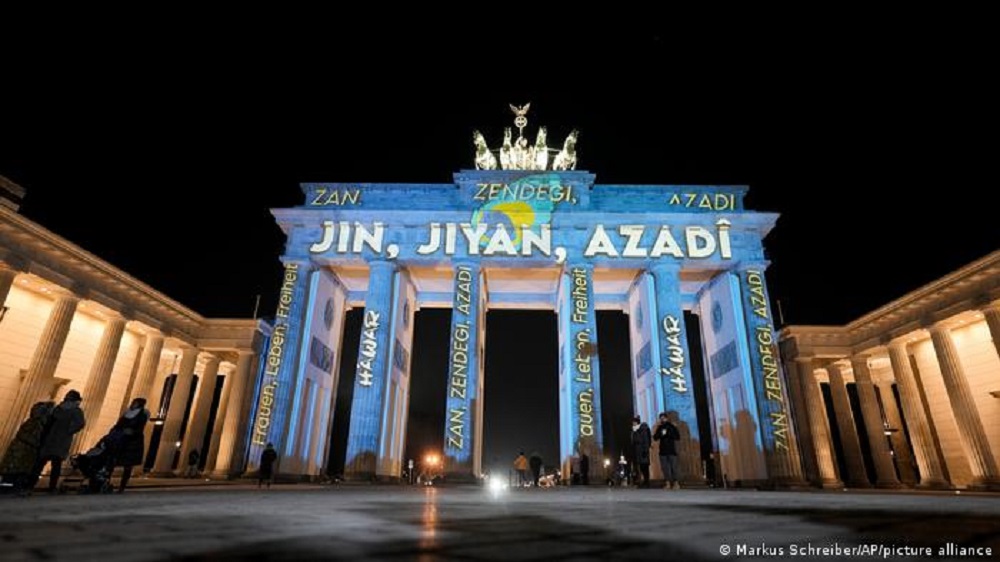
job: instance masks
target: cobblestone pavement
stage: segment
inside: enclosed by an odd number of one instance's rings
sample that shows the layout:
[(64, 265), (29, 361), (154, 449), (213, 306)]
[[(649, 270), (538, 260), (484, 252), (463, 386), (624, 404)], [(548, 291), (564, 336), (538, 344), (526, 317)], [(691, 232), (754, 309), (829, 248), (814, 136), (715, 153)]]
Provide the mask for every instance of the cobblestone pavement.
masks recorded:
[[(121, 495), (0, 497), (0, 561), (29, 560), (184, 560), (655, 560), (820, 559), (883, 560), (921, 559), (1000, 560), (1000, 497), (917, 493), (772, 492), (701, 490), (550, 489), (509, 491), (496, 496), (476, 488), (414, 488), (387, 486), (281, 486), (269, 491), (233, 485), (137, 490)], [(959, 549), (992, 548), (991, 556), (937, 555), (950, 543)], [(850, 556), (842, 549), (867, 543), (883, 549), (868, 556)], [(907, 556), (899, 547), (932, 548), (933, 557)], [(800, 555), (807, 545), (833, 548), (829, 554)]]

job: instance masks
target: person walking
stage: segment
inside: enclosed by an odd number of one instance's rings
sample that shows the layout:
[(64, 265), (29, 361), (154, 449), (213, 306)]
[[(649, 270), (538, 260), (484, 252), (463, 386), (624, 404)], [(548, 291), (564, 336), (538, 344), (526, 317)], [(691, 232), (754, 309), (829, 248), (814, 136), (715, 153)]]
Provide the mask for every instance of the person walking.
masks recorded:
[(278, 455), (272, 443), (268, 443), (261, 455), (258, 477), (258, 488), (260, 488), (265, 481), (269, 490), (273, 479), (273, 472), (274, 464), (277, 460)]
[(135, 398), (113, 427), (112, 432), (118, 432), (120, 435), (118, 452), (115, 459), (115, 465), (123, 468), (118, 490), (119, 494), (124, 492), (131, 477), (134, 466), (142, 465), (144, 456), (144, 429), (150, 417), (150, 412), (145, 408), (146, 398)]
[(30, 411), (29, 418), (22, 423), (0, 462), (0, 474), (4, 482), (10, 482), (13, 486), (13, 492), (22, 496), (30, 492), (30, 487), (33, 483), (32, 473), (38, 458), (43, 436), (43, 432), (49, 415), (55, 404), (51, 401), (34, 403)]
[(518, 476), (517, 486), (520, 487), (527, 485), (528, 480), (527, 472), (528, 468), (528, 460), (525, 456), (524, 452), (520, 450), (518, 457), (514, 460), (513, 466)]
[(639, 416), (635, 416), (633, 419), (631, 440), (633, 448), (634, 462), (637, 465), (641, 475), (641, 482), (637, 483), (639, 487), (649, 488), (649, 475), (651, 436), (650, 429), (646, 423), (642, 422)]
[(32, 487), (39, 477), (46, 464), (50, 464), (50, 472), (48, 490), (50, 494), (55, 494), (58, 489), (58, 483), (61, 473), (62, 463), (68, 455), (73, 440), (73, 436), (85, 426), (85, 417), (80, 405), (83, 399), (77, 390), (70, 390), (66, 394), (62, 402), (52, 410), (45, 428), (38, 458), (33, 468), (31, 482)]
[(541, 476), (541, 472), (543, 461), (538, 452), (533, 452), (529, 459), (529, 463), (533, 478), (533, 482), (536, 487), (539, 485), (539, 480)]
[(590, 461), (589, 456), (585, 453), (581, 453), (580, 458), (580, 471), (581, 485), (585, 486), (589, 486), (589, 479)]
[(670, 420), (666, 413), (660, 413), (657, 427), (653, 438), (659, 441), (659, 458), (665, 481), (664, 489), (679, 489), (679, 467), (676, 442), (680, 439), (679, 430)]

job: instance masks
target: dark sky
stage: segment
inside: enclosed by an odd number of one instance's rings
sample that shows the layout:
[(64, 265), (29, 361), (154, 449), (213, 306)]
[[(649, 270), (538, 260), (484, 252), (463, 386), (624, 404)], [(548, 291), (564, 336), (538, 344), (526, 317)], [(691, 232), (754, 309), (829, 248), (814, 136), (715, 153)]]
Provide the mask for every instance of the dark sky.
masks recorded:
[[(208, 42), (208, 35), (185, 37), (186, 51), (154, 33), (150, 39), (132, 36), (127, 57), (124, 44), (90, 38), (57, 53), (9, 60), (0, 125), (0, 173), (28, 188), (23, 213), (200, 312), (212, 316), (248, 316), (259, 293), (266, 311), (274, 309), (282, 238), (267, 209), (301, 203), (299, 181), (449, 182), (454, 171), (472, 167), (471, 129), (482, 129), (493, 143), (511, 120), (507, 104), (531, 102), (530, 123), (546, 125), (559, 140), (572, 128), (580, 128), (579, 163), (602, 183), (749, 184), (748, 207), (783, 215), (766, 243), (773, 265), (768, 273), (773, 298), (780, 299), (789, 323), (837, 323), (847, 321), (1000, 247), (996, 208), (982, 198), (993, 191), (993, 144), (980, 141), (995, 130), (997, 89), (979, 63), (975, 34), (953, 45), (847, 54), (819, 42), (798, 44), (810, 54), (807, 65), (776, 57), (781, 50), (750, 47), (696, 60), (658, 36), (602, 35), (591, 44), (574, 45), (576, 56), (542, 65), (551, 71), (530, 73), (476, 65), (453, 42), (412, 34), (378, 39), (393, 55), (361, 61), (352, 38), (291, 45), (252, 41), (228, 46)], [(604, 53), (607, 64), (585, 66), (596, 52)]]
[(250, 316), (258, 293), (266, 316), (276, 305), (282, 237), (267, 209), (300, 203), (299, 182), (450, 182), (452, 172), (472, 167), (471, 130), (480, 128), (493, 143), (511, 120), (507, 104), (531, 102), (530, 127), (542, 124), (559, 140), (572, 128), (580, 128), (579, 167), (596, 173), (598, 183), (749, 184), (748, 208), (782, 213), (768, 240), (770, 295), (781, 303), (786, 323), (844, 323), (1000, 247), (999, 215), (993, 203), (995, 143), (978, 140), (996, 135), (996, 94), (986, 35), (972, 30), (945, 39), (925, 37), (920, 31), (848, 30), (832, 34), (804, 29), (785, 36), (759, 30), (718, 30), (693, 39), (672, 39), (666, 29), (581, 32), (579, 38), (553, 29), (550, 42), (540, 30), (490, 41), (479, 30), (346, 32), (346, 21), (324, 32), (297, 28), (289, 40), (258, 27), (206, 24), (172, 30), (23, 29), (8, 18), (0, 115), (0, 173), (28, 189), (22, 213), (207, 316)]

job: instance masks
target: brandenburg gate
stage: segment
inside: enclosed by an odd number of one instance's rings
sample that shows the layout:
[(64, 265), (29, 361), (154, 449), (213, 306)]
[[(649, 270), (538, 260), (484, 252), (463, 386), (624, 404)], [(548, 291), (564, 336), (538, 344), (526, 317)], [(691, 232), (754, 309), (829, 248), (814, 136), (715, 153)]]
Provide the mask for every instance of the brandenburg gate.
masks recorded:
[(746, 187), (669, 185), (601, 185), (593, 174), (576, 169), (577, 131), (570, 132), (559, 149), (548, 149), (545, 127), (538, 130), (533, 144), (525, 137), (527, 107), (514, 107), (516, 131), (506, 129), (500, 149), (490, 149), (482, 133), (474, 132), (475, 170), (457, 172), (451, 184), (303, 183), (303, 205), (272, 211), (287, 238), (283, 260), (285, 271), (273, 333), (263, 360), (251, 433), (251, 471), (264, 443), (273, 442), (281, 454), (281, 473), (308, 476), (323, 473), (331, 433), (345, 313), (351, 307), (364, 307), (344, 473), (349, 478), (397, 478), (402, 471), (410, 386), (410, 363), (415, 311), (433, 307), (452, 308), (447, 388), (443, 451), (446, 477), (458, 480), (480, 477), (482, 456), (485, 314), (489, 309), (538, 309), (555, 311), (558, 319), (558, 348), (559, 443), (565, 475), (572, 455), (604, 456), (596, 310), (618, 310), (628, 314), (634, 413), (653, 423), (658, 412), (670, 412), (681, 430), (680, 457), (684, 474), (701, 478), (702, 463), (684, 311), (700, 316), (713, 449), (732, 458), (729, 478), (783, 484), (803, 481), (778, 354), (764, 274), (763, 238), (774, 225), (778, 215), (744, 209)]

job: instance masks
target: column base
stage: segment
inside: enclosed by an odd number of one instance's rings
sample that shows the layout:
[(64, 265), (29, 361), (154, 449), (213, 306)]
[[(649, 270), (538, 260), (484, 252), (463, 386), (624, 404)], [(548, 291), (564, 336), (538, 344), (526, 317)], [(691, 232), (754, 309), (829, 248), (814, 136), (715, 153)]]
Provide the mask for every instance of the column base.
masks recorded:
[(466, 483), (464, 484), (478, 483), (480, 479), (470, 472), (448, 472), (443, 475), (443, 482), (448, 483)]
[(375, 472), (345, 472), (343, 477), (346, 482), (373, 482), (377, 481), (377, 476)]
[(916, 485), (916, 489), (935, 490), (944, 490), (953, 488), (952, 484), (943, 479), (936, 479), (932, 480), (923, 480), (918, 484)]
[(827, 479), (825, 480), (821, 480), (817, 482), (819, 488), (824, 489), (844, 489), (844, 483), (839, 480), (831, 480)]
[(771, 489), (790, 490), (805, 490), (811, 488), (811, 485), (805, 480), (801, 478), (773, 478), (768, 481), (768, 485)]
[(973, 481), (968, 488), (971, 491), (1000, 491), (1000, 479), (990, 478), (992, 479), (978, 479)]
[(887, 481), (877, 481), (874, 487), (881, 489), (902, 489), (906, 487), (903, 484), (897, 480), (891, 480)]

